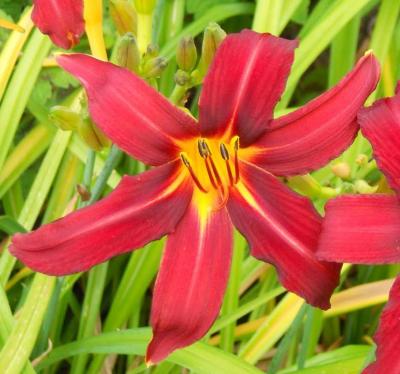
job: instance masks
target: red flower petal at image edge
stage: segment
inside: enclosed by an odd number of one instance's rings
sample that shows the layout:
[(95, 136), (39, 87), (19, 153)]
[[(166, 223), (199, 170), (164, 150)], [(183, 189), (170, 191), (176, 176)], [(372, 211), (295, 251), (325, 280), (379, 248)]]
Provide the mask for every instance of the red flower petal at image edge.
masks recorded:
[[(147, 361), (156, 363), (176, 349), (190, 344), (203, 336), (218, 314), (229, 271), (231, 254), (231, 220), (247, 237), (254, 255), (275, 265), (285, 286), (302, 296), (311, 304), (324, 308), (329, 307), (329, 298), (337, 282), (340, 266), (316, 261), (316, 241), (320, 228), (320, 220), (310, 202), (290, 191), (266, 169), (266, 163), (250, 164), (261, 147), (252, 145), (274, 131), (273, 109), (281, 94), (292, 62), (296, 42), (246, 30), (237, 35), (228, 36), (219, 49), (205, 81), (200, 102), (200, 123), (173, 105), (141, 79), (128, 71), (112, 64), (81, 54), (65, 55), (58, 58), (60, 65), (80, 80), (88, 95), (88, 107), (93, 120), (115, 144), (134, 157), (156, 167), (145, 174), (134, 177), (136, 182), (147, 181), (139, 193), (121, 187), (101, 202), (70, 215), (30, 234), (19, 235), (14, 238), (12, 252), (34, 269), (54, 273), (57, 262), (68, 264), (69, 270), (80, 271), (120, 253), (137, 248), (139, 236), (141, 245), (169, 233), (165, 255), (156, 284), (151, 321), (155, 333), (147, 353)], [(329, 159), (335, 157), (357, 131), (356, 112), (376, 85), (379, 73), (375, 58), (370, 55), (363, 58), (342, 84), (317, 99), (287, 122), (288, 133), (280, 133), (286, 138), (303, 125), (312, 130), (318, 127), (325, 129), (317, 135), (332, 140), (336, 147), (324, 143), (329, 150), (316, 157), (306, 152), (310, 144), (305, 133), (299, 134), (300, 145), (292, 140), (284, 146), (287, 152), (300, 159), (310, 168), (320, 166)], [(243, 220), (243, 210), (254, 215), (255, 225), (249, 228)], [(303, 279), (293, 265), (294, 261), (302, 265)], [(351, 90), (358, 99), (347, 102)], [(88, 230), (77, 223), (81, 217)], [(237, 51), (237, 58), (232, 62), (232, 51)], [(336, 119), (325, 124), (329, 114)], [(91, 235), (95, 241), (95, 248), (90, 247)], [(120, 213), (113, 196), (122, 206)], [(335, 136), (335, 125), (342, 136)], [(283, 213), (279, 207), (286, 207), (288, 211)], [(47, 232), (53, 240), (46, 241)], [(347, 100), (339, 101), (342, 94)], [(183, 308), (177, 312), (176, 304)], [(270, 88), (267, 82), (275, 82)]]
[[(376, 160), (378, 165), (387, 178), (390, 185), (395, 191), (397, 196), (385, 195), (362, 195), (344, 196), (331, 200), (327, 205), (317, 256), (323, 260), (369, 264), (375, 264), (396, 263), (400, 262), (400, 156), (400, 94), (397, 87), (396, 96), (379, 100), (370, 107), (361, 109), (358, 116), (363, 135), (371, 142)], [(379, 326), (374, 338), (377, 345), (376, 360), (364, 370), (362, 374), (400, 373), (400, 359), (397, 351), (400, 343), (400, 278), (398, 277), (391, 289), (388, 302), (381, 315)]]
[(84, 32), (83, 5), (83, 0), (33, 0), (34, 7), (32, 14), (32, 20), (42, 33), (49, 35), (54, 44), (65, 49), (69, 49), (75, 46)]
[(103, 262), (112, 257), (141, 247), (151, 241), (158, 239), (174, 230), (177, 223), (181, 218), (190, 200), (192, 189), (188, 179), (177, 179), (177, 161), (156, 168), (134, 177), (128, 176), (124, 177), (118, 187), (107, 197), (95, 204), (79, 210), (61, 219), (41, 227), (37, 230), (27, 234), (18, 234), (14, 236), (10, 250), (12, 254), (37, 271), (52, 275), (64, 275), (87, 270), (99, 263)]
[(376, 357), (376, 361), (368, 366), (361, 374), (380, 374), (384, 373), (389, 374), (396, 374), (400, 373), (400, 356), (398, 352), (400, 341), (400, 277), (397, 277), (391, 289), (389, 296), (389, 300), (382, 312), (377, 332), (375, 333), (374, 340), (377, 344)]
[(174, 233), (168, 236), (168, 240), (155, 287), (151, 317), (154, 335), (147, 352), (147, 362), (158, 362), (166, 357), (171, 351), (191, 344), (203, 337), (218, 316), (229, 275), (230, 269), (232, 246), (232, 225), (228, 214), (225, 208), (215, 212), (202, 212), (193, 204), (188, 210)]

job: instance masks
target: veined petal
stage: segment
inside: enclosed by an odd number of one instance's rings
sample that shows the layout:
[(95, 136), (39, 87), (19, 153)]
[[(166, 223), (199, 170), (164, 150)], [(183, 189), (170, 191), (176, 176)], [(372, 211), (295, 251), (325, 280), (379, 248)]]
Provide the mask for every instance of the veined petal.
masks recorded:
[(376, 59), (371, 53), (361, 59), (356, 66), (344, 79), (331, 89), (297, 110), (273, 121), (269, 129), (248, 151), (247, 159), (275, 175), (285, 176), (303, 174), (321, 167), (342, 153), (353, 141), (358, 130), (356, 119), (357, 112), (371, 92), (374, 90), (379, 79), (379, 65)]
[(398, 92), (395, 97), (382, 99), (376, 102), (370, 107), (361, 109), (358, 114), (358, 118), (363, 135), (371, 142), (373, 149), (375, 158), (379, 167), (387, 177), (389, 185), (400, 194), (400, 95)]
[(32, 20), (42, 33), (49, 35), (54, 44), (65, 49), (69, 49), (75, 46), (84, 32), (83, 5), (83, 0), (33, 0), (34, 8), (32, 14)]
[(321, 226), (321, 219), (309, 200), (296, 194), (273, 176), (256, 166), (244, 162), (240, 164), (240, 173), (241, 182), (232, 190), (228, 204), (228, 209), (233, 223), (249, 242), (252, 255), (261, 260), (273, 264), (277, 269), (280, 280), (287, 289), (305, 298), (307, 302), (322, 309), (326, 309), (330, 307), (329, 299), (339, 280), (340, 265), (318, 261), (315, 255)]
[(400, 357), (398, 353), (398, 348), (400, 344), (400, 336), (399, 332), (400, 328), (400, 277), (397, 277), (391, 289), (389, 296), (389, 300), (382, 313), (377, 331), (374, 337), (374, 339), (377, 345), (376, 356), (376, 361), (367, 367), (363, 372), (363, 374), (383, 374), (381, 373), (394, 374), (400, 372)]
[(229, 127), (232, 133), (240, 135), (241, 146), (248, 146), (265, 131), (272, 117), (274, 108), (281, 96), (291, 67), (297, 42), (276, 37), (269, 34), (259, 34), (249, 30), (245, 30), (238, 34), (229, 35), (220, 46), (205, 80), (199, 103), (200, 115), (200, 124), (202, 136), (211, 136), (224, 133)]
[(37, 230), (27, 234), (18, 234), (13, 237), (12, 244), (10, 248), (11, 253), (32, 269), (49, 275), (61, 275), (84, 271), (99, 263), (103, 262), (112, 257), (141, 247), (147, 243), (173, 231), (187, 208), (192, 192), (191, 182), (179, 173), (180, 167), (179, 162), (174, 162), (156, 168), (136, 176), (125, 176), (117, 188), (108, 196), (96, 204), (86, 207), (52, 223), (43, 226)]
[(319, 246), (317, 254), (318, 258), (328, 261), (345, 262), (365, 264), (379, 264), (395, 262), (400, 262), (400, 205), (398, 200), (395, 196), (385, 195), (346, 195), (329, 201), (326, 206)]
[(180, 150), (178, 142), (198, 135), (197, 125), (194, 119), (172, 104), (144, 81), (127, 70), (107, 62), (101, 61), (87, 55), (78, 54), (60, 56), (56, 59), (62, 67), (80, 80), (86, 89), (88, 96), (90, 113), (95, 122), (114, 143), (134, 157), (150, 165), (159, 165), (177, 158)]
[(188, 346), (204, 336), (218, 315), (228, 279), (230, 270), (232, 243), (232, 224), (225, 209), (203, 215), (199, 214), (194, 203), (188, 210), (176, 230), (169, 237), (155, 287), (151, 316), (154, 336), (147, 350), (146, 362), (158, 363), (176, 349)]

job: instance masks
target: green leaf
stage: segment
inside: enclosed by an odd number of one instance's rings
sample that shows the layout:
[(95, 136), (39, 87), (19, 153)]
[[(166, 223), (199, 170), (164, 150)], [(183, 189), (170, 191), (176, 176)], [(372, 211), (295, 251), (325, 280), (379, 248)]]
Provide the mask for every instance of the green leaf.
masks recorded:
[(9, 235), (12, 235), (18, 232), (26, 232), (25, 228), (21, 225), (13, 218), (8, 216), (2, 215), (4, 216), (0, 216), (0, 231), (2, 231)]
[[(135, 329), (106, 333), (93, 337), (74, 342), (54, 349), (37, 367), (39, 371), (59, 361), (75, 355), (84, 353), (113, 354), (129, 354), (144, 355), (151, 336), (151, 332), (149, 328), (141, 328)], [(199, 374), (259, 374), (263, 372), (235, 356), (203, 343), (199, 342), (191, 346), (174, 352), (165, 360), (174, 363), (192, 370)]]

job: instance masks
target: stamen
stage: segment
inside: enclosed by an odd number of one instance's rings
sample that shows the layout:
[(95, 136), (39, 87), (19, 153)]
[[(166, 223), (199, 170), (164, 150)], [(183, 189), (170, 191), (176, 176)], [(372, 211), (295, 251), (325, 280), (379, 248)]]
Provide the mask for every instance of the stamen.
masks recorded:
[(219, 194), (220, 200), (218, 204), (213, 210), (213, 211), (217, 211), (224, 207), (226, 204), (228, 200), (229, 196), (229, 190), (224, 188), (223, 184), (218, 191), (221, 193)]
[(180, 156), (183, 163), (187, 168), (194, 182), (199, 189), (203, 192), (207, 193), (208, 191), (203, 187), (198, 179), (195, 174), (193, 170), (187, 157), (186, 157), (184, 153), (181, 153)]
[(216, 190), (218, 187), (218, 186), (214, 178), (211, 170), (210, 169), (209, 163), (208, 162), (206, 157), (204, 160), (207, 172), (209, 178), (211, 183)]
[(234, 161), (235, 169), (235, 184), (238, 183), (240, 177), (239, 172), (239, 162), (238, 158), (239, 142), (239, 138), (237, 135), (234, 139), (234, 143), (235, 157)]
[(219, 186), (220, 185), (222, 184), (222, 181), (217, 169), (213, 160), (212, 157), (207, 158), (209, 159), (211, 166), (212, 169), (215, 177)]
[(223, 142), (220, 145), (220, 152), (223, 159), (225, 160), (227, 172), (229, 177), (230, 183), (233, 187), (234, 183), (234, 180), (231, 169), (229, 159), (229, 154), (228, 150)]

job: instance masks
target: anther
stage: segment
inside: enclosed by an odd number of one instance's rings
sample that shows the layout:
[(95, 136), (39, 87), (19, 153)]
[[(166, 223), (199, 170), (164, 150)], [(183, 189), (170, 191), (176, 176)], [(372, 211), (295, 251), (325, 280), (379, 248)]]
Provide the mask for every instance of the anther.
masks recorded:
[(220, 147), (220, 152), (222, 157), (225, 161), (227, 172), (229, 177), (230, 183), (233, 187), (234, 184), (234, 180), (231, 169), (229, 159), (229, 153), (227, 148), (225, 144), (221, 142)]
[(221, 143), (220, 146), (220, 151), (221, 155), (224, 160), (229, 160), (229, 153), (224, 143)]
[(208, 191), (203, 187), (198, 179), (195, 174), (193, 170), (187, 157), (186, 157), (184, 153), (181, 153), (180, 156), (183, 163), (187, 168), (194, 182), (199, 189), (203, 192), (207, 193)]

